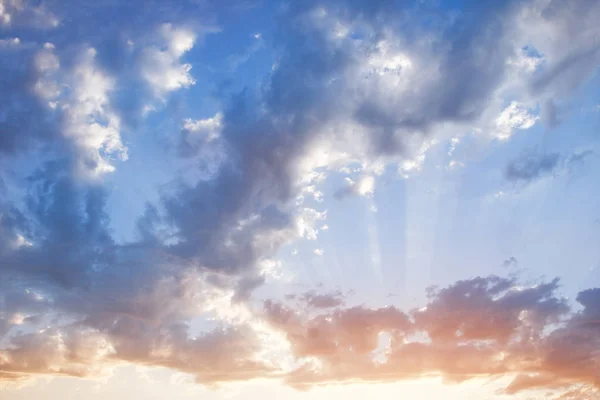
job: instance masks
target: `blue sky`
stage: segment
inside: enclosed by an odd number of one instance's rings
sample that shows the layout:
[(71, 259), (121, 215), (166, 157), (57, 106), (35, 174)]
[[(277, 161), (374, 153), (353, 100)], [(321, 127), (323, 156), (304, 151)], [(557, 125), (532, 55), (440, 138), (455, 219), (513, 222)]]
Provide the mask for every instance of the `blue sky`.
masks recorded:
[(593, 399), (600, 395), (600, 330), (598, 323), (600, 304), (600, 75), (600, 3), (593, 0), (454, 1), (266, 0), (107, 1), (0, 0), (0, 388), (9, 398), (124, 398), (139, 389), (144, 398), (256, 398), (272, 393), (288, 399), (406, 395), (410, 398), (518, 398)]

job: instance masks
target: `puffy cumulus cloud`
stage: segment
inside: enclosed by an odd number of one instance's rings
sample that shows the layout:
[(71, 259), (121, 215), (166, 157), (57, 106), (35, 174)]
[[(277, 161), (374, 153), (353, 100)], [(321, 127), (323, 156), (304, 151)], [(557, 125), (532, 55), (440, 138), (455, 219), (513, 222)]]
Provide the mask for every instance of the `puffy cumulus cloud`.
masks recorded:
[(180, 64), (180, 58), (193, 47), (195, 40), (195, 35), (192, 31), (181, 28), (175, 28), (170, 24), (163, 24), (158, 31), (159, 46), (146, 48), (142, 52), (140, 62), (141, 75), (149, 84), (156, 95), (160, 97), (171, 91), (191, 86), (196, 82), (190, 74), (191, 64)]
[(535, 123), (538, 118), (530, 113), (520, 105), (516, 102), (513, 102), (505, 108), (495, 121), (497, 128), (495, 135), (498, 139), (504, 140), (509, 138), (515, 129), (525, 130), (531, 128)]
[(416, 324), (426, 330), (433, 343), (440, 342), (480, 341), (491, 340), (495, 342), (504, 343), (518, 335), (520, 327), (527, 328), (522, 334), (527, 338), (540, 334), (542, 329), (552, 323), (558, 322), (560, 317), (568, 311), (567, 302), (552, 296), (557, 287), (558, 280), (528, 288), (515, 287), (515, 281), (493, 277), (491, 278), (479, 278), (458, 282), (448, 288), (430, 293), (434, 300), (425, 309), (414, 314)]
[(563, 327), (555, 330), (542, 341), (540, 347), (542, 354), (538, 370), (527, 373), (519, 373), (507, 388), (507, 393), (516, 393), (523, 390), (542, 388), (551, 388), (564, 389), (563, 399), (595, 398), (600, 392), (600, 353), (597, 348), (600, 343), (600, 332), (598, 320), (598, 304), (600, 297), (600, 289), (596, 288), (580, 292), (576, 299), (584, 308), (571, 317)]
[[(19, 190), (2, 192), (0, 200), (0, 330), (2, 334), (0, 365), (3, 378), (18, 378), (40, 374), (95, 375), (112, 363), (126, 361), (180, 368), (195, 372), (202, 383), (264, 375), (268, 369), (258, 358), (253, 361), (255, 332), (235, 323), (199, 337), (188, 332), (187, 322), (200, 315), (207, 317), (226, 307), (213, 305), (235, 303), (265, 279), (259, 269), (246, 274), (247, 266), (274, 252), (282, 241), (297, 235), (298, 227), (286, 224), (289, 217), (274, 207), (247, 214), (238, 213), (235, 225), (216, 233), (202, 258), (185, 256), (183, 241), (190, 246), (213, 236), (210, 211), (204, 213), (207, 231), (190, 221), (189, 229), (167, 229), (179, 205), (167, 200), (162, 207), (168, 213), (165, 222), (152, 206), (139, 221), (140, 241), (124, 245), (113, 241), (107, 209), (108, 192), (100, 179), (83, 179), (114, 170), (112, 158), (127, 158), (121, 135), (125, 114), (138, 112), (146, 105), (191, 82), (189, 67), (180, 63), (180, 58), (195, 44), (195, 30), (162, 23), (168, 12), (155, 19), (134, 7), (130, 10), (143, 19), (126, 26), (113, 20), (101, 29), (85, 15), (92, 9), (94, 17), (102, 22), (105, 10), (86, 3), (77, 8), (50, 2), (70, 25), (60, 25), (38, 42), (32, 33), (25, 42), (16, 37), (1, 44), (3, 54), (1, 124), (2, 175), (8, 172), (10, 156), (24, 154), (41, 146), (50, 151), (28, 177), (19, 183)], [(128, 52), (127, 37), (133, 34), (137, 40)], [(311, 223), (307, 218), (302, 229), (310, 229)], [(44, 161), (59, 154), (58, 160)], [(212, 181), (206, 187), (215, 190)]]
[[(571, 314), (565, 300), (557, 295), (558, 280), (523, 287), (514, 279), (490, 277), (460, 281), (444, 289), (431, 289), (427, 306), (407, 314), (394, 307), (373, 309), (362, 306), (347, 307), (342, 293), (321, 294), (314, 291), (287, 297), (293, 304), (289, 305), (267, 300), (261, 311), (243, 306), (236, 312), (230, 303), (237, 290), (226, 275), (186, 269), (186, 262), (149, 249), (121, 249), (109, 270), (98, 270), (88, 284), (74, 286), (67, 292), (53, 291), (49, 285), (32, 291), (32, 281), (14, 281), (3, 289), (2, 321), (8, 325), (36, 326), (36, 316), (42, 322), (62, 316), (70, 316), (60, 325), (33, 333), (14, 333), (4, 337), (11, 345), (0, 351), (0, 370), (5, 378), (15, 379), (38, 374), (96, 375), (108, 372), (113, 364), (123, 361), (172, 368), (194, 375), (199, 383), (208, 384), (259, 377), (281, 379), (296, 387), (352, 381), (380, 382), (424, 376), (439, 375), (453, 381), (485, 377), (516, 376), (505, 391), (510, 394), (540, 389), (569, 393), (597, 393), (599, 370), (598, 289), (583, 291), (576, 297), (583, 309)], [(187, 319), (209, 312), (226, 322), (223, 327), (203, 334), (192, 334)], [(274, 338), (283, 344), (272, 348)]]
[[(402, 339), (411, 325), (407, 315), (392, 307), (373, 310), (362, 307), (356, 307), (338, 310), (328, 314), (318, 315), (308, 319), (301, 314), (280, 304), (267, 301), (265, 305), (265, 318), (269, 323), (285, 332), (290, 343), (292, 353), (299, 358), (307, 358), (307, 365), (300, 363), (298, 369), (291, 372), (289, 379), (297, 380), (299, 376), (308, 373), (315, 373), (315, 378), (320, 374), (311, 368), (323, 368), (322, 377), (334, 377), (337, 371), (353, 371), (357, 373), (366, 364), (371, 363), (372, 352), (377, 347), (378, 335), (381, 331), (389, 332)], [(315, 365), (311, 365), (310, 361), (317, 361)]]
[(27, 374), (46, 373), (61, 375), (84, 376), (100, 373), (101, 362), (114, 352), (109, 342), (98, 333), (72, 330), (66, 332), (56, 329), (50, 329), (15, 336), (10, 340), (11, 345), (8, 349), (0, 350), (0, 369), (9, 377), (17, 378), (21, 375)]
[[(2, 322), (3, 348), (0, 352), (0, 368), (6, 378), (15, 379), (42, 374), (62, 374), (77, 376), (96, 376), (107, 373), (117, 363), (126, 362), (168, 367), (195, 374), (199, 383), (210, 384), (225, 381), (269, 376), (272, 368), (260, 359), (258, 353), (265, 347), (259, 339), (260, 330), (248, 327), (245, 320), (231, 314), (233, 297), (249, 284), (242, 278), (237, 279), (218, 274), (208, 274), (184, 261), (144, 246), (118, 247), (103, 240), (101, 227), (97, 227), (99, 236), (93, 245), (101, 254), (81, 253), (78, 260), (74, 250), (92, 245), (68, 239), (87, 229), (94, 229), (92, 206), (87, 204), (89, 224), (70, 227), (66, 219), (74, 219), (64, 211), (65, 225), (63, 239), (54, 246), (44, 243), (35, 244), (25, 255), (21, 252), (4, 257), (12, 267), (21, 266), (25, 269), (1, 269), (3, 278), (0, 318)], [(215, 315), (224, 321), (218, 329), (200, 334), (192, 334), (188, 321), (202, 314), (206, 317)], [(44, 223), (60, 225), (60, 221), (52, 220)], [(40, 249), (45, 249), (47, 254), (39, 254)], [(87, 270), (77, 270), (86, 264)], [(67, 203), (66, 208), (77, 206)]]
[[(349, 381), (378, 382), (436, 375), (452, 381), (486, 377), (492, 379), (502, 376), (515, 377), (503, 392), (512, 394), (541, 388), (557, 398), (577, 398), (575, 394), (594, 396), (600, 393), (598, 341), (600, 337), (597, 308), (598, 289), (583, 291), (576, 298), (584, 309), (571, 313), (566, 300), (557, 295), (558, 280), (525, 287), (515, 280), (491, 276), (457, 282), (446, 288), (429, 290), (429, 304), (424, 307), (406, 314), (393, 307), (374, 309), (362, 307), (339, 308), (334, 311), (307, 312), (299, 304), (294, 307), (270, 301), (264, 304), (264, 317), (272, 326), (285, 332), (297, 361), (296, 366), (286, 377), (290, 384), (301, 387)], [(376, 356), (382, 352), (386, 355), (383, 360)], [(381, 335), (386, 338), (381, 349)]]
[[(25, 376), (39, 374), (66, 375), (81, 377), (106, 375), (119, 362), (132, 362), (150, 366), (160, 366), (174, 369), (194, 375), (199, 383), (210, 385), (224, 381), (245, 380), (257, 377), (267, 377), (275, 371), (264, 362), (253, 358), (259, 345), (255, 333), (246, 329), (217, 329), (197, 337), (190, 337), (187, 325), (163, 326), (159, 329), (149, 330), (139, 326), (133, 321), (127, 322), (120, 320), (115, 322), (115, 327), (108, 332), (101, 332), (87, 328), (69, 327), (61, 329), (43, 330), (32, 333), (15, 335), (10, 340), (10, 347), (0, 351), (0, 368), (4, 378), (16, 380)], [(128, 335), (135, 332), (142, 335), (135, 338)]]
[[(185, 4), (186, 10), (166, 8), (160, 14), (156, 8), (140, 13), (133, 3), (119, 8), (93, 2), (52, 1), (32, 2), (17, 0), (7, 0), (0, 4), (2, 18), (12, 20), (5, 27), (9, 36), (0, 40), (0, 51), (5, 61), (0, 65), (2, 100), (0, 112), (1, 125), (0, 152), (8, 156), (42, 148), (46, 154), (66, 154), (76, 160), (73, 165), (82, 176), (95, 177), (115, 170), (115, 161), (127, 159), (127, 149), (122, 141), (123, 130), (139, 122), (145, 112), (160, 108), (156, 101), (165, 102), (168, 94), (193, 83), (189, 70), (192, 66), (180, 62), (180, 58), (193, 47), (197, 36), (216, 30), (212, 28), (202, 28), (197, 24), (178, 26), (164, 21), (195, 7)], [(46, 25), (33, 17), (42, 15), (69, 22), (64, 24), (54, 23)], [(121, 18), (130, 18), (133, 12), (137, 17), (126, 24)], [(27, 21), (36, 28), (47, 27), (43, 32), (36, 29), (23, 21)]]
[(120, 133), (120, 120), (118, 116), (110, 107), (109, 95), (114, 89), (115, 82), (101, 70), (95, 64), (96, 50), (91, 48), (85, 51), (80, 62), (76, 66), (71, 73), (71, 82), (67, 83), (68, 87), (72, 88), (72, 92), (68, 94), (69, 98), (68, 102), (57, 101), (56, 106), (62, 108), (65, 126), (63, 131), (65, 136), (73, 142), (80, 156), (78, 161), (80, 170), (98, 174), (114, 171), (114, 166), (108, 161), (108, 157), (114, 155), (123, 160), (127, 160), (127, 150), (122, 143)]
[[(140, 224), (143, 241), (126, 245), (117, 245), (111, 237), (106, 209), (107, 194), (99, 182), (73, 181), (68, 163), (51, 162), (31, 175), (29, 191), (21, 208), (4, 207), (0, 221), (2, 290), (0, 320), (6, 348), (2, 350), (0, 368), (6, 377), (14, 379), (41, 374), (97, 375), (104, 372), (117, 362), (128, 362), (176, 368), (196, 375), (198, 382), (209, 384), (231, 380), (270, 376), (274, 367), (260, 358), (262, 353), (272, 351), (264, 343), (269, 334), (256, 325), (249, 327), (246, 320), (230, 314), (233, 305), (243, 300), (265, 279), (265, 269), (253, 269), (255, 261), (264, 264), (282, 243), (296, 237), (305, 236), (309, 239), (317, 234), (313, 225), (322, 219), (324, 214), (306, 208), (289, 222), (287, 215), (274, 207), (239, 221), (232, 230), (223, 230), (223, 237), (215, 237), (215, 244), (201, 251), (201, 257), (183, 257), (176, 254), (185, 247), (157, 235), (157, 229), (149, 228), (161, 218), (149, 211)], [(221, 321), (224, 327), (200, 336), (191, 334), (188, 322), (193, 318), (213, 315)], [(76, 353), (79, 345), (70, 337), (92, 336), (83, 354)], [(19, 333), (19, 329), (37, 331), (25, 334)], [(53, 328), (40, 331), (45, 325)]]
[(111, 109), (109, 96), (114, 89), (115, 81), (96, 64), (96, 50), (92, 48), (85, 49), (75, 56), (69, 67), (61, 69), (61, 61), (53, 44), (47, 43), (40, 46), (33, 43), (22, 43), (18, 41), (12, 46), (0, 50), (9, 52), (10, 59), (2, 66), (8, 74), (4, 83), (6, 101), (2, 102), (3, 120), (0, 150), (8, 155), (28, 148), (37, 143), (45, 143), (63, 151), (68, 151), (76, 161), (75, 165), (82, 174), (97, 175), (115, 170), (109, 158), (115, 156), (121, 159), (127, 159), (127, 150), (121, 141), (119, 116)]

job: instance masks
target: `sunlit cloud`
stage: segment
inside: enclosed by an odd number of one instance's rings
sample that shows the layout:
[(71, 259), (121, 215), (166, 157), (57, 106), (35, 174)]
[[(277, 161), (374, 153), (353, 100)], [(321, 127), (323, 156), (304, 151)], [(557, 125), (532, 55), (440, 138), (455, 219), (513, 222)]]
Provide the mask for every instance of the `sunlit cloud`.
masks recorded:
[[(0, 0), (0, 369), (0, 381), (33, 385), (43, 377), (90, 378), (103, 388), (125, 366), (136, 367), (146, 385), (158, 384), (143, 368), (172, 371), (174, 384), (211, 387), (260, 381), (299, 389), (431, 379), (447, 382), (495, 382), (491, 395), (516, 396), (544, 392), (561, 399), (594, 397), (600, 389), (599, 291), (590, 260), (600, 255), (591, 245), (597, 185), (598, 144), (595, 134), (597, 72), (600, 64), (599, 3), (588, 0), (532, 0), (473, 5), (315, 0), (277, 4), (267, 1), (136, 1), (120, 4), (110, 1)], [(552, 261), (556, 252), (573, 253), (567, 266)], [(526, 223), (535, 225), (525, 239), (516, 231)], [(548, 189), (540, 199), (539, 185)]]

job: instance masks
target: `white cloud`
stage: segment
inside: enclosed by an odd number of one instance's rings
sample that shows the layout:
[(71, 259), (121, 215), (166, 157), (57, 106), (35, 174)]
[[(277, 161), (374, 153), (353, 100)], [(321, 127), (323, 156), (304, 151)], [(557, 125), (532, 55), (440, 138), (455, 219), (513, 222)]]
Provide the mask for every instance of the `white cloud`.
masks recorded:
[(413, 64), (410, 58), (407, 54), (396, 48), (388, 41), (383, 40), (377, 44), (376, 52), (367, 60), (368, 64), (372, 69), (372, 73), (382, 76), (386, 74), (397, 74), (403, 69), (407, 69), (412, 68)]
[(316, 240), (318, 235), (319, 230), (316, 226), (317, 222), (326, 220), (327, 215), (327, 211), (319, 212), (317, 210), (309, 208), (302, 208), (298, 213), (296, 217), (296, 229), (299, 237), (304, 238), (310, 240)]
[(122, 143), (120, 135), (120, 119), (110, 106), (109, 96), (115, 85), (115, 80), (99, 68), (95, 63), (96, 51), (90, 47), (82, 56), (81, 60), (68, 75), (67, 85), (69, 89), (65, 100), (60, 100), (59, 104), (65, 116), (64, 135), (73, 141), (79, 152), (79, 166), (82, 172), (98, 175), (114, 171), (114, 167), (109, 160), (112, 155), (122, 160), (127, 160), (127, 149)]
[(369, 196), (373, 195), (375, 188), (375, 177), (367, 175), (360, 178), (356, 183), (356, 193), (361, 196)]
[(73, 145), (75, 165), (82, 177), (95, 177), (114, 170), (113, 159), (127, 160), (127, 149), (122, 143), (120, 118), (111, 105), (111, 95), (116, 87), (117, 80), (100, 67), (97, 61), (97, 50), (90, 47), (75, 56), (69, 68), (62, 68), (61, 61), (53, 44), (47, 43), (33, 55), (32, 66), (36, 73), (36, 78), (31, 88), (31, 92), (41, 103), (45, 104), (48, 113), (42, 117), (48, 129), (54, 126), (62, 137)]
[(5, 4), (4, 6), (4, 1), (0, 1), (0, 23), (4, 25), (9, 25), (11, 20), (11, 15), (6, 8)]
[(448, 162), (448, 167), (449, 169), (453, 169), (461, 167), (464, 167), (464, 163), (459, 161), (454, 160), (450, 160), (449, 164)]
[(335, 193), (335, 196), (341, 199), (348, 196), (355, 195), (365, 197), (370, 197), (374, 194), (375, 188), (375, 178), (371, 175), (362, 175), (356, 181), (348, 177), (345, 178), (346, 183), (346, 187), (342, 188)]
[(184, 129), (186, 132), (188, 141), (195, 143), (200, 142), (210, 142), (219, 138), (222, 125), (222, 116), (221, 112), (210, 118), (197, 120), (187, 119), (184, 122)]
[(175, 28), (170, 24), (165, 24), (160, 27), (159, 32), (160, 44), (144, 49), (140, 62), (141, 74), (159, 98), (172, 91), (188, 87), (196, 83), (190, 73), (192, 67), (191, 64), (180, 62), (180, 58), (193, 47), (196, 38), (194, 33), (188, 30), (181, 28)]
[(33, 243), (28, 240), (23, 236), (21, 234), (17, 234), (17, 238), (13, 241), (12, 246), (14, 249), (18, 249), (22, 247), (29, 247), (33, 246)]
[(193, 48), (195, 41), (195, 34), (191, 31), (184, 28), (174, 28), (172, 24), (162, 24), (159, 30), (160, 34), (167, 45), (168, 51), (175, 57), (180, 57)]
[(510, 105), (505, 108), (497, 118), (495, 122), (496, 128), (493, 134), (498, 139), (505, 140), (511, 137), (515, 129), (526, 130), (530, 128), (535, 124), (539, 117), (530, 113), (528, 109), (519, 102), (513, 101)]
[(35, 55), (33, 64), (38, 73), (38, 78), (33, 89), (36, 95), (42, 99), (48, 101), (48, 105), (52, 108), (54, 108), (56, 103), (53, 101), (60, 95), (61, 89), (59, 83), (56, 79), (56, 74), (60, 68), (60, 61), (58, 57), (54, 52), (54, 47), (51, 43), (46, 43), (43, 49)]
[[(13, 47), (19, 46), (21, 43), (20, 39), (17, 37), (13, 37), (15, 38), (4, 39), (0, 39), (0, 48)], [(0, 5), (1, 7), (1, 3)]]
[(540, 65), (543, 64), (544, 60), (542, 57), (536, 57), (528, 55), (524, 51), (518, 52), (516, 56), (508, 60), (508, 64), (515, 67), (519, 70), (521, 70), (527, 73), (532, 73), (537, 70)]

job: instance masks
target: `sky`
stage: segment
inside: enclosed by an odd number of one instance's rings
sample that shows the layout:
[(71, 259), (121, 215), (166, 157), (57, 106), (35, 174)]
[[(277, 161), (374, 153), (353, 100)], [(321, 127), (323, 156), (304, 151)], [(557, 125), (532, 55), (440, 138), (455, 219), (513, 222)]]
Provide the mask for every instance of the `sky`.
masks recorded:
[(375, 398), (464, 399), (600, 399), (600, 2), (596, 0), (403, 0), (131, 0), (0, 0), (0, 390), (2, 400), (53, 399), (286, 399)]

